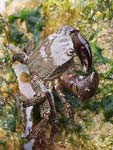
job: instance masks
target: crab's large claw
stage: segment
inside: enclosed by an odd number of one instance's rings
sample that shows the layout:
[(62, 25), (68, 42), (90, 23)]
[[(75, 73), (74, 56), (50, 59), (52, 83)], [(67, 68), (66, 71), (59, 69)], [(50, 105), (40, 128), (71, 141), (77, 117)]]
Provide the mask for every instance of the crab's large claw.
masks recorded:
[(77, 75), (69, 77), (65, 77), (61, 79), (61, 82), (64, 87), (71, 91), (72, 91), (73, 94), (77, 96), (82, 100), (87, 100), (91, 98), (95, 93), (97, 88), (98, 88), (99, 81), (99, 77), (97, 73), (98, 72), (93, 72), (86, 77), (79, 75)]
[(81, 63), (82, 63), (83, 71), (85, 72), (89, 71), (90, 68), (92, 64), (92, 56), (91, 49), (87, 40), (84, 38), (83, 37), (78, 30), (74, 29), (76, 30), (74, 30), (71, 32), (71, 36), (73, 43), (73, 47), (74, 45), (75, 52), (80, 59)]

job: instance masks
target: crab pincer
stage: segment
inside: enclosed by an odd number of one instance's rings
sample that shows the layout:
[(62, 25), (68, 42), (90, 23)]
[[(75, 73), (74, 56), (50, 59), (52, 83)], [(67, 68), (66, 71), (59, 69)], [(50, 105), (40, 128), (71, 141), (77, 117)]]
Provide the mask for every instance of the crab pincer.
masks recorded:
[(86, 76), (82, 76), (77, 74), (73, 76), (69, 77), (67, 76), (66, 78), (66, 76), (63, 78), (61, 78), (61, 82), (62, 86), (66, 88), (70, 91), (76, 96), (78, 96), (79, 99), (83, 101), (89, 100), (95, 93), (97, 88), (98, 88), (99, 82), (99, 77), (96, 71), (95, 71), (91, 73), (85, 77)]

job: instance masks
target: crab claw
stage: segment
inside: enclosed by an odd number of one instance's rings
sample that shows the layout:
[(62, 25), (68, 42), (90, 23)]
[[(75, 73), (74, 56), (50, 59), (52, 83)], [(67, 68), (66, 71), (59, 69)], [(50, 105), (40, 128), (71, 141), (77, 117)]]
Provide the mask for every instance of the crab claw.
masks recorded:
[(98, 87), (99, 81), (99, 77), (97, 73), (98, 72), (93, 72), (85, 78), (82, 79), (79, 75), (78, 79), (76, 80), (77, 90), (77, 94), (80, 98), (81, 100), (85, 100), (89, 99), (95, 94), (96, 90)]
[(27, 62), (28, 57), (27, 56), (24, 52), (20, 53), (16, 53), (12, 58), (12, 63), (16, 62), (14, 61), (19, 61), (21, 63), (26, 64)]
[(92, 56), (91, 49), (87, 40), (84, 38), (83, 37), (78, 30), (74, 29), (76, 30), (71, 31), (71, 35), (70, 33), (73, 43), (73, 47), (74, 45), (75, 52), (78, 56), (80, 59), (83, 69), (84, 72), (88, 72), (92, 64)]
[(77, 96), (82, 100), (85, 101), (83, 100), (87, 100), (89, 99), (95, 94), (96, 90), (98, 87), (99, 81), (99, 77), (97, 73), (98, 72), (93, 72), (86, 77), (79, 75), (77, 75), (69, 77), (65, 77), (61, 79), (61, 82), (64, 87), (71, 91), (72, 91), (73, 94)]

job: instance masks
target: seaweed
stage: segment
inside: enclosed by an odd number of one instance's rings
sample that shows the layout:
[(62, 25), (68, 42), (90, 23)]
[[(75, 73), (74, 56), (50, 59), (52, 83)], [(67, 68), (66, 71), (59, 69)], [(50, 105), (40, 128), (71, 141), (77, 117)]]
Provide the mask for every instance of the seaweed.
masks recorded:
[(12, 42), (16, 45), (23, 44), (25, 44), (28, 40), (27, 36), (24, 34), (25, 33), (20, 30), (19, 29), (16, 24), (12, 24), (10, 25), (9, 36), (8, 37), (10, 42)]
[(112, 119), (113, 115), (113, 95), (109, 95), (105, 96), (102, 100), (102, 106), (104, 114), (105, 119), (108, 121), (111, 119)]
[[(26, 9), (26, 8), (15, 14), (10, 15), (8, 18), (10, 31), (9, 33), (9, 37), (10, 41), (14, 42), (15, 44), (16, 45), (21, 44), (25, 44), (28, 40), (29, 37), (25, 34), (25, 31), (20, 30), (20, 26), (21, 26), (22, 22), (25, 22), (27, 30), (28, 33), (32, 33), (32, 38), (33, 38), (36, 45), (38, 45), (38, 43), (40, 39), (40, 34), (43, 29), (43, 28), (45, 24), (44, 18), (43, 18), (41, 14), (40, 9), (38, 6), (37, 8), (33, 10), (29, 9)], [(18, 23), (17, 23), (20, 19), (20, 25), (18, 25)]]

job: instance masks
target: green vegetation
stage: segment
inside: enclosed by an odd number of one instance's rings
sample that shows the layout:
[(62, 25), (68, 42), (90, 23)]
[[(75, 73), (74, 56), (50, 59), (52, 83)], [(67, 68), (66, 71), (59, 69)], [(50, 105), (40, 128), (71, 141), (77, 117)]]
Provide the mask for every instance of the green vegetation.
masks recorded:
[(10, 15), (9, 17), (10, 29), (9, 40), (10, 38), (12, 42), (13, 41), (17, 44), (23, 43), (25, 44), (28, 40), (27, 36), (23, 32), (19, 30), (19, 26), (17, 26), (18, 19), (20, 21), (20, 25), (23, 23), (21, 22), (25, 22), (27, 30), (28, 33), (32, 33), (33, 37), (31, 38), (33, 38), (36, 45), (38, 44), (40, 36), (40, 34), (44, 26), (44, 20), (41, 16), (41, 13), (39, 8), (37, 8), (33, 10), (28, 9), (24, 9), (20, 12), (16, 14)]
[[(40, 9), (38, 8), (37, 8), (33, 10), (29, 9), (24, 9), (21, 11), (15, 14), (8, 16), (8, 21), (5, 21), (5, 17), (4, 19), (1, 15), (0, 18), (0, 33), (1, 33), (5, 32), (8, 42), (14, 43), (16, 46), (20, 46), (21, 47), (27, 42), (29, 38), (29, 34), (33, 35), (30, 37), (33, 38), (36, 45), (38, 44), (40, 38), (40, 34), (43, 29), (45, 22), (41, 15)], [(24, 30), (22, 29), (21, 28), (21, 27), (24, 22), (25, 24)], [(5, 29), (8, 28), (8, 30)]]

